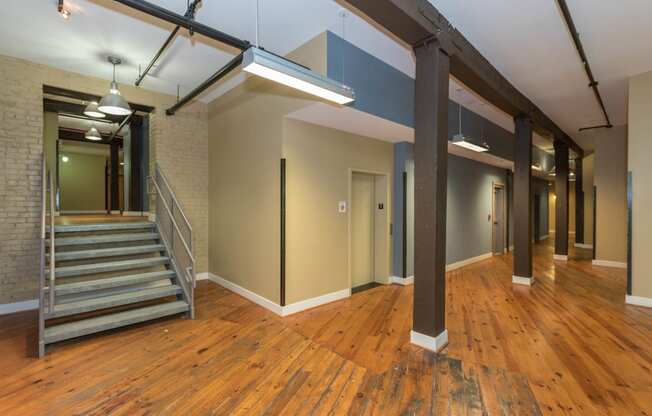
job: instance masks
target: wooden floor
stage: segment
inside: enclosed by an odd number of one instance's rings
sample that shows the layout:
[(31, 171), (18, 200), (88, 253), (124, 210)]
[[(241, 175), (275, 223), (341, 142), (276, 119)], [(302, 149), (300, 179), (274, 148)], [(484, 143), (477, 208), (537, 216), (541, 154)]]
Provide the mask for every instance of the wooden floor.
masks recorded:
[(283, 319), (212, 283), (200, 282), (197, 291), (197, 320), (171, 319), (54, 346), (43, 361), (29, 357), (35, 354), (35, 313), (29, 312), (0, 317), (0, 415), (162, 415), (348, 414), (527, 415), (652, 415), (652, 310), (624, 305), (625, 271), (591, 266), (588, 253), (572, 253), (569, 263), (553, 262), (551, 245), (536, 245), (535, 275), (539, 281), (531, 288), (512, 285), (510, 256), (496, 257), (447, 274), (447, 326), (451, 344), (438, 356), (409, 344), (413, 287), (382, 286), (356, 294), (350, 298)]
[(124, 216), (116, 214), (112, 215), (107, 215), (88, 214), (86, 215), (63, 215), (55, 217), (55, 225), (67, 225), (88, 224), (124, 222), (137, 222), (148, 221), (148, 217), (144, 216)]

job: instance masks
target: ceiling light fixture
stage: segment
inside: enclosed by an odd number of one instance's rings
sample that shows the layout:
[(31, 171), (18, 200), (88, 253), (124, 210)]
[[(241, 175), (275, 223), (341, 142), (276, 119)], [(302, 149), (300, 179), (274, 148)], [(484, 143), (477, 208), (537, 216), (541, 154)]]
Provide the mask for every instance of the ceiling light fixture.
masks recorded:
[(542, 168), (540, 164), (539, 163), (535, 163), (531, 165), (531, 168), (536, 171), (542, 171)]
[(556, 168), (554, 167), (549, 171), (548, 175), (549, 173), (549, 176), (556, 176)]
[(85, 134), (85, 138), (89, 140), (95, 141), (99, 141), (102, 140), (101, 134), (99, 132), (95, 126), (92, 126)]
[(65, 155), (64, 154), (61, 158), (62, 162), (66, 163), (69, 162), (69, 157)]
[(98, 109), (98, 103), (94, 101), (91, 101), (85, 108), (83, 114), (90, 117), (97, 118), (105, 118), (106, 114), (102, 112)]
[(57, 9), (59, 14), (65, 19), (67, 20), (69, 19), (71, 14), (70, 10), (66, 8), (64, 4), (64, 0), (59, 0)]
[(467, 137), (462, 134), (462, 130), (461, 109), (462, 108), (461, 104), (458, 104), (459, 113), (458, 114), (459, 128), (459, 132), (453, 136), (452, 143), (460, 147), (477, 152), (485, 152), (489, 151), (489, 146), (484, 140), (482, 144), (477, 144), (470, 141)]
[(309, 69), (259, 48), (251, 47), (244, 52), (243, 61), (243, 70), (256, 75), (336, 103), (342, 105), (355, 101), (354, 91), (349, 87), (314, 72)]
[(108, 94), (102, 98), (98, 105), (99, 111), (108, 114), (119, 116), (124, 116), (132, 114), (132, 110), (126, 100), (122, 97), (115, 79), (115, 67), (123, 62), (120, 58), (109, 56), (108, 60), (113, 66), (113, 81), (111, 82), (109, 94)]

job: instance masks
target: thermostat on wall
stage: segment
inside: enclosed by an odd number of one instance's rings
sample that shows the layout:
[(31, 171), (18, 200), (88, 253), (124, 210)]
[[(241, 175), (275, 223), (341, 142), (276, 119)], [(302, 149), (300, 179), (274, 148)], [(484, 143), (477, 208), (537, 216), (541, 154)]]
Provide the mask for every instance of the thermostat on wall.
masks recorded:
[(339, 201), (338, 206), (338, 212), (341, 213), (346, 213), (346, 201)]

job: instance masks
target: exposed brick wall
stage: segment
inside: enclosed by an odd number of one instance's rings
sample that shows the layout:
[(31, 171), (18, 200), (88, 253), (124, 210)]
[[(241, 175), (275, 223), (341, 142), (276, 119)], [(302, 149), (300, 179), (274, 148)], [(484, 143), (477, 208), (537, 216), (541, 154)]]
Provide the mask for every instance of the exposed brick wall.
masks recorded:
[[(0, 304), (36, 299), (38, 286), (41, 179), (41, 169), (43, 126), (42, 85), (50, 85), (100, 95), (106, 93), (108, 81), (68, 72), (18, 59), (0, 55)], [(208, 232), (208, 121), (206, 105), (196, 102), (186, 107), (170, 118), (163, 112), (176, 98), (121, 84), (122, 94), (130, 101), (155, 107), (150, 122), (150, 167), (157, 161), (161, 164), (188, 215), (193, 227), (197, 272), (207, 271)]]

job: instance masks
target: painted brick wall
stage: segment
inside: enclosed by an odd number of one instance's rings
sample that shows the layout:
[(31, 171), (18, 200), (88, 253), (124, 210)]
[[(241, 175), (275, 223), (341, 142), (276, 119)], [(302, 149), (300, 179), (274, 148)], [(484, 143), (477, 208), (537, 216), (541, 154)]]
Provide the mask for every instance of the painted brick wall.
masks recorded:
[[(44, 84), (100, 95), (106, 93), (108, 81), (60, 70), (26, 61), (0, 55), (0, 304), (33, 299), (37, 297), (39, 257), (40, 205), (41, 192), (40, 185), (43, 127), (42, 88)], [(121, 92), (130, 101), (155, 107), (150, 122), (150, 167), (157, 161), (162, 166), (188, 215), (193, 227), (197, 272), (207, 271), (208, 233), (208, 117), (205, 103), (195, 102), (171, 117), (165, 115), (164, 110), (174, 102), (174, 97), (121, 84)]]

